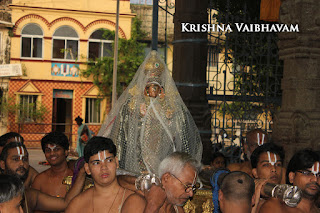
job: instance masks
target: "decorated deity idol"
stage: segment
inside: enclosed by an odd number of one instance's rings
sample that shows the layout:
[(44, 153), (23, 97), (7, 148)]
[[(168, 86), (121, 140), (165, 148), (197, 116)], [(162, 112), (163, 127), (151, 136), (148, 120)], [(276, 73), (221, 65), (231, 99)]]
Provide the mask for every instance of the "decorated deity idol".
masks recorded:
[(157, 173), (159, 163), (169, 154), (175, 151), (179, 151), (189, 153), (195, 158), (200, 161), (202, 156), (202, 145), (199, 133), (194, 121), (190, 113), (185, 105), (165, 64), (156, 51), (152, 51), (147, 57), (136, 73), (132, 81), (120, 97), (117, 102), (108, 115), (98, 134), (100, 136), (108, 137), (112, 139), (117, 147), (119, 155), (120, 164), (120, 168), (139, 174), (144, 172)]

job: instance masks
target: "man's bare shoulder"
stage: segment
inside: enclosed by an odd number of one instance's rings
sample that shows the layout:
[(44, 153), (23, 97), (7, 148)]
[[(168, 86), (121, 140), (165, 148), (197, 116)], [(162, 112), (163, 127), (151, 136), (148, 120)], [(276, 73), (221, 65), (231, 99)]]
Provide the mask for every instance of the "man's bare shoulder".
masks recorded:
[(48, 181), (49, 173), (49, 169), (46, 170), (36, 175), (36, 177), (35, 177), (33, 182), (32, 185), (33, 188), (40, 189), (40, 187), (44, 181), (45, 183), (47, 179)]
[(145, 199), (141, 194), (137, 193), (132, 193), (132, 194), (128, 196), (125, 202), (125, 203), (128, 202), (139, 202), (145, 204), (146, 204), (146, 200)]
[(134, 193), (129, 196), (128, 196), (123, 205), (121, 212), (124, 213), (128, 212), (132, 212), (132, 209), (135, 209), (136, 212), (143, 212), (147, 203), (144, 197), (141, 195), (137, 193)]
[(278, 213), (287, 212), (285, 211), (284, 210), (283, 205), (282, 205), (280, 200), (276, 198), (270, 198), (264, 202), (260, 208), (259, 213)]
[(34, 181), (36, 177), (39, 173), (31, 166), (30, 165), (29, 172), (28, 176), (24, 183), (24, 186), (27, 188), (31, 187), (31, 186)]
[(66, 213), (77, 212), (83, 212), (84, 210), (84, 209), (88, 208), (90, 201), (90, 197), (92, 197), (92, 189), (89, 189), (81, 193), (72, 199), (65, 211)]
[(233, 163), (231, 164), (230, 164), (226, 167), (231, 171), (239, 171), (241, 168), (241, 164), (239, 163)]

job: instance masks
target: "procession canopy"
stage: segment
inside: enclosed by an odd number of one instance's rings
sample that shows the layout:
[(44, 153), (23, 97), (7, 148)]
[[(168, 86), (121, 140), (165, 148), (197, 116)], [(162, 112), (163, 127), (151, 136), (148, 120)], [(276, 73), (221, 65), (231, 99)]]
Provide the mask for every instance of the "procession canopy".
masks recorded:
[(183, 101), (165, 64), (156, 51), (151, 51), (136, 73), (132, 81), (120, 97), (117, 102), (108, 115), (98, 134), (100, 136), (111, 138), (114, 142), (117, 148), (120, 162), (120, 168), (138, 174), (146, 172), (157, 174), (158, 166), (162, 160), (169, 154), (175, 151), (180, 151), (188, 153), (201, 162), (202, 152), (202, 144), (199, 132), (191, 115)]

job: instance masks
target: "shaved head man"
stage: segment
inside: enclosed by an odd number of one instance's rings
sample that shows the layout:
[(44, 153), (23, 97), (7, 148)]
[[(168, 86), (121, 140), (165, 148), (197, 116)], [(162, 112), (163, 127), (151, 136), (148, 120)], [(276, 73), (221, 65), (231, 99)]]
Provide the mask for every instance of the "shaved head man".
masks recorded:
[(222, 180), (220, 185), (219, 194), (219, 203), (220, 209), (222, 213), (250, 213), (255, 200), (254, 196), (255, 188), (255, 184), (253, 179), (247, 174), (243, 172), (235, 172), (227, 173)]

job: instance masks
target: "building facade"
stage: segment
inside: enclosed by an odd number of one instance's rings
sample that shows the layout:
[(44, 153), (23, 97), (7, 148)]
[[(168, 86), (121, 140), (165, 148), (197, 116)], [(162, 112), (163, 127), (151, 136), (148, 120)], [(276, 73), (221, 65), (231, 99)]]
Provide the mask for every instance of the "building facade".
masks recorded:
[[(11, 43), (11, 64), (21, 64), (23, 76), (17, 77), (11, 77), (9, 83), (8, 98), (17, 105), (19, 110), (9, 113), (8, 131), (20, 132), (25, 139), (28, 147), (40, 147), (39, 141), (45, 133), (52, 131), (61, 131), (66, 133), (72, 142), (72, 148), (75, 149), (75, 141), (78, 128), (74, 120), (78, 116), (82, 117), (84, 121), (96, 135), (108, 109), (108, 100), (99, 98), (99, 91), (90, 78), (84, 78), (81, 74), (81, 70), (86, 69), (88, 58), (102, 57), (110, 54), (113, 41), (103, 37), (104, 29), (114, 31), (116, 19), (116, 1), (106, 0), (81, 0), (57, 1), (45, 0), (40, 2), (29, 0), (13, 0), (10, 6), (12, 13), (12, 22), (15, 23), (13, 30), (13, 35)], [(131, 28), (131, 21), (134, 16), (130, 11), (130, 1), (120, 1), (119, 38), (130, 38)]]

